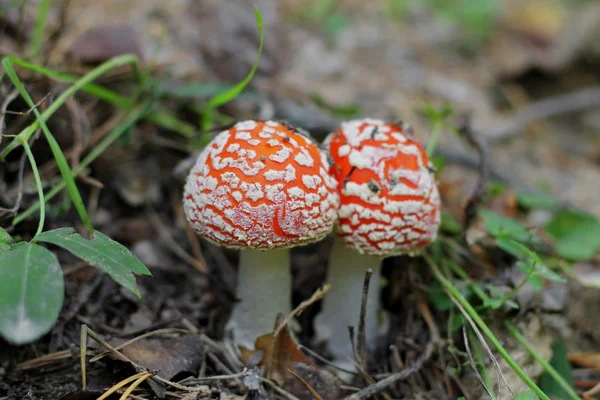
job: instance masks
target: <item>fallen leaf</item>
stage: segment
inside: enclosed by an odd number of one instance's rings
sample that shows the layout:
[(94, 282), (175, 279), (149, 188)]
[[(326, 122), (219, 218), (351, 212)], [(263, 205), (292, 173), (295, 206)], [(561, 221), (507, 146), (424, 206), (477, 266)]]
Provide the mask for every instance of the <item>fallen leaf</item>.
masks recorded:
[(314, 400), (314, 397), (302, 382), (287, 370), (292, 371), (325, 399), (332, 400), (340, 398), (339, 379), (331, 373), (321, 368), (315, 364), (300, 350), (287, 325), (284, 325), (282, 329), (277, 330), (285, 322), (285, 317), (280, 313), (277, 317), (274, 331), (278, 331), (277, 337), (272, 333), (265, 334), (257, 339), (255, 345), (255, 350), (250, 350), (246, 348), (241, 348), (242, 358), (247, 365), (256, 365), (264, 368), (264, 376), (274, 381), (280, 386), (301, 400)]
[(178, 337), (163, 337), (144, 339), (138, 341), (122, 349), (121, 353), (136, 363), (152, 371), (156, 371), (159, 376), (165, 379), (171, 379), (180, 373), (185, 372), (193, 373), (198, 370), (201, 364), (204, 346), (201, 336), (193, 334), (188, 334)]

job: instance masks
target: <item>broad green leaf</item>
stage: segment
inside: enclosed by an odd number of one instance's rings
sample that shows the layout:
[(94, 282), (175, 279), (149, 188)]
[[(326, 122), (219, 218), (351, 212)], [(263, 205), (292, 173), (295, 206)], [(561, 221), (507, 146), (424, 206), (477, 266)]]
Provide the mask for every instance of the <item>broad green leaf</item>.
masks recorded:
[(22, 344), (34, 341), (49, 331), (58, 317), (64, 299), (64, 284), (62, 270), (56, 258), (53, 253), (38, 245), (24, 242), (16, 245), (9, 251), (0, 255), (0, 334), (8, 341), (15, 344)]
[(518, 204), (523, 207), (529, 209), (552, 209), (556, 208), (559, 204), (558, 200), (550, 195), (544, 194), (534, 194), (521, 192), (516, 195)]
[(555, 213), (550, 222), (546, 225), (545, 230), (556, 239), (556, 252), (562, 257), (576, 261), (589, 259), (600, 252), (600, 222), (594, 216), (574, 211), (564, 210)]
[[(572, 369), (568, 360), (566, 347), (562, 340), (556, 340), (551, 344), (552, 352), (552, 356), (550, 360), (550, 364), (569, 386), (573, 387), (574, 383)], [(567, 392), (548, 372), (544, 372), (540, 378), (540, 388), (550, 397), (554, 399), (568, 399), (572, 397)]]
[(539, 397), (532, 391), (528, 391), (520, 393), (519, 394), (512, 398), (512, 400), (539, 400)]
[(54, 230), (45, 232), (37, 236), (37, 240), (57, 245), (69, 251), (94, 266), (98, 267), (111, 276), (115, 281), (138, 297), (141, 297), (133, 274), (147, 275), (151, 274), (145, 265), (130, 251), (127, 248), (103, 234), (96, 231), (89, 240), (82, 237), (71, 228), (60, 228)]
[(517, 220), (503, 216), (495, 212), (488, 210), (479, 210), (479, 216), (483, 219), (485, 227), (491, 235), (497, 238), (509, 238), (521, 242), (534, 242), (539, 239), (534, 234), (530, 232)]

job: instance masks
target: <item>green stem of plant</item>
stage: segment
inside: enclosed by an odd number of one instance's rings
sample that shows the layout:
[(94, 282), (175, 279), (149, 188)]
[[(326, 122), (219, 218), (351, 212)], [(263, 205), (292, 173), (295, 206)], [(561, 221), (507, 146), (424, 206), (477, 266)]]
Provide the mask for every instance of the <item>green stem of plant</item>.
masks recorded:
[[(447, 262), (447, 264), (453, 272), (457, 274), (461, 279), (467, 280), (471, 280), (466, 271), (457, 264), (453, 262)], [(490, 299), (483, 290), (477, 284), (473, 283), (469, 283), (468, 285), (473, 291), (484, 303)]]
[[(77, 176), (116, 140), (132, 125), (144, 115), (148, 111), (149, 101), (136, 106), (119, 125), (97, 145), (93, 149), (81, 162), (73, 171), (73, 175)], [(43, 207), (44, 202), (47, 202), (57, 195), (61, 190), (65, 188), (65, 182), (63, 181), (45, 195), (45, 197), (17, 216), (13, 221), (13, 225), (16, 225), (34, 213), (38, 208)]]
[(35, 21), (33, 33), (31, 41), (29, 45), (29, 53), (30, 57), (34, 58), (38, 56), (40, 52), (42, 45), (46, 35), (45, 34), (47, 23), (49, 11), (50, 10), (51, 0), (41, 0), (37, 8), (37, 12), (38, 10), (36, 21)]
[(540, 355), (514, 325), (507, 321), (504, 321), (506, 327), (513, 335), (516, 339), (529, 353), (544, 369), (569, 395), (574, 400), (579, 400), (581, 399), (571, 386), (564, 379), (552, 365), (542, 357)]
[(543, 400), (551, 400), (525, 373), (512, 358), (504, 348), (486, 324), (479, 316), (476, 311), (462, 295), (458, 289), (442, 274), (438, 267), (428, 255), (424, 255), (424, 257), (437, 280), (451, 293), (484, 333), (496, 348), (501, 355), (513, 370), (531, 389), (533, 391)]
[(430, 157), (431, 157), (434, 151), (438, 141), (442, 126), (441, 122), (436, 121), (433, 125), (431, 135), (427, 144), (426, 152), (429, 158)]
[(38, 193), (40, 204), (40, 217), (38, 225), (37, 231), (32, 240), (33, 243), (36, 237), (43, 231), (45, 220), (45, 208), (43, 187), (35, 159), (30, 147), (28, 143), (21, 139), (21, 144), (24, 148), (30, 163), (34, 176)]

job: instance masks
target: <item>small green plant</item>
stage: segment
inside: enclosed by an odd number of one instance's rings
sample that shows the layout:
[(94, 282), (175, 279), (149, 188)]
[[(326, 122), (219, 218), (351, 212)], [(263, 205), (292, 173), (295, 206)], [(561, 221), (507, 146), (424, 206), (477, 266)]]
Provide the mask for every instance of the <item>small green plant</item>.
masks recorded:
[(448, 120), (454, 111), (449, 104), (445, 104), (438, 108), (426, 101), (424, 105), (415, 111), (420, 114), (428, 121), (431, 128), (431, 133), (427, 144), (426, 151), (427, 154), (430, 158), (433, 154), (441, 133), (442, 129), (446, 128), (453, 130), (455, 129), (450, 125)]

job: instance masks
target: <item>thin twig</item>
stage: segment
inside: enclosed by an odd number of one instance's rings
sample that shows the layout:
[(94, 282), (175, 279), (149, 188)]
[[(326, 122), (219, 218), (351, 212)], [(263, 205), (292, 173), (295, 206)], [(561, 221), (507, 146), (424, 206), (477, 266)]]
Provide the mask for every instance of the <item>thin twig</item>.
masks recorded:
[(464, 214), (463, 229), (465, 233), (468, 229), (476, 216), (478, 207), (481, 203), (485, 194), (490, 172), (488, 155), (486, 142), (482, 136), (473, 131), (471, 123), (467, 118), (460, 129), (463, 134), (471, 146), (475, 148), (479, 156), (478, 179), (476, 187), (466, 203), (464, 210)]
[(345, 369), (328, 360), (324, 357), (320, 355), (313, 350), (303, 345), (299, 344), (298, 349), (307, 353), (316, 359), (332, 368), (336, 369), (347, 374), (354, 375), (358, 375), (356, 372)]
[(300, 400), (295, 396), (282, 388), (276, 383), (273, 381), (263, 377), (261, 377), (262, 382), (263, 382), (269, 385), (274, 390), (283, 397), (288, 400)]
[(401, 380), (405, 379), (416, 372), (418, 372), (429, 359), (435, 350), (435, 346), (431, 341), (427, 346), (425, 351), (414, 363), (414, 364), (397, 373), (393, 374), (386, 378), (381, 380), (376, 383), (365, 388), (345, 398), (344, 400), (358, 400), (367, 399), (381, 392), (390, 386)]
[(357, 359), (363, 370), (368, 371), (368, 351), (366, 337), (366, 318), (369, 289), (370, 280), (373, 272), (370, 267), (365, 273), (363, 285), (361, 304), (357, 337)]
[(277, 328), (273, 334), (274, 337), (278, 335), (281, 331), (291, 320), (294, 316), (299, 315), (308, 307), (313, 304), (317, 301), (321, 300), (327, 293), (331, 286), (330, 284), (324, 284), (322, 287), (318, 288), (312, 296), (308, 299), (302, 302), (291, 312), (287, 316)]
[[(473, 320), (463, 307), (451, 293), (447, 291), (448, 295), (453, 302), (459, 309), (472, 328), (479, 340), (490, 357), (497, 371), (499, 379), (502, 379), (505, 385), (513, 397), (516, 396), (506, 380), (499, 364), (497, 360), (493, 354), (481, 332)], [(500, 386), (498, 381), (498, 388), (497, 393), (500, 398)]]
[(1, 145), (3, 135), (5, 119), (6, 112), (9, 104), (19, 95), (19, 93), (17, 89), (15, 89), (9, 93), (5, 98), (1, 105), (0, 106), (0, 143)]
[(292, 370), (291, 369), (287, 369), (287, 371), (297, 379), (311, 394), (316, 400), (324, 400), (316, 391), (313, 387), (301, 377)]
[(470, 349), (466, 326), (463, 321), (462, 329), (464, 344), (465, 342), (465, 349), (468, 356), (469, 362), (476, 377), (479, 382), (483, 387), (490, 397), (493, 400), (495, 399), (494, 395), (485, 383), (483, 378), (479, 372), (477, 366)]
[(430, 359), (441, 340), (437, 326), (434, 322), (426, 303), (420, 300), (417, 305), (429, 329), (431, 340), (427, 345), (425, 351), (412, 365), (405, 367), (400, 371), (389, 376), (343, 399), (345, 400), (356, 400), (367, 399), (383, 391), (390, 386), (401, 380), (403, 380), (420, 370), (426, 362)]

